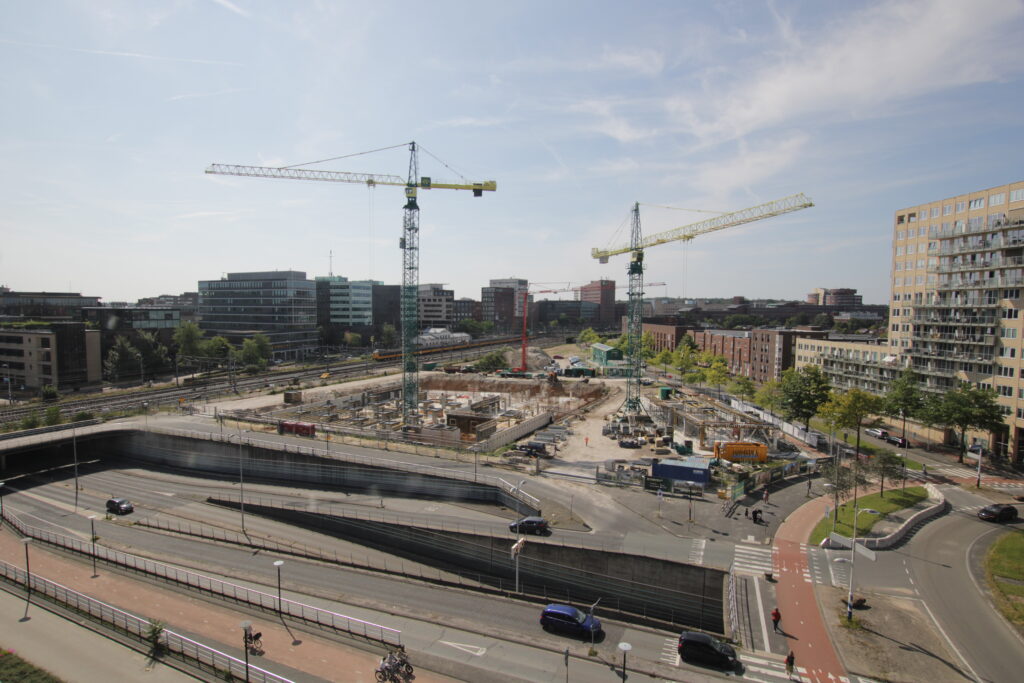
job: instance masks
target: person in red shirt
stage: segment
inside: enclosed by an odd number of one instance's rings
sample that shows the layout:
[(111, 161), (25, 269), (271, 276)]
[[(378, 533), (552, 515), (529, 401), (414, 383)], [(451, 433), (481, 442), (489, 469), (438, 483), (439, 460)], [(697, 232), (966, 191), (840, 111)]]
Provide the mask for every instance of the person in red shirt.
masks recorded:
[(775, 632), (779, 632), (779, 624), (781, 620), (781, 613), (777, 607), (772, 610), (771, 614), (771, 618), (773, 623), (773, 628)]

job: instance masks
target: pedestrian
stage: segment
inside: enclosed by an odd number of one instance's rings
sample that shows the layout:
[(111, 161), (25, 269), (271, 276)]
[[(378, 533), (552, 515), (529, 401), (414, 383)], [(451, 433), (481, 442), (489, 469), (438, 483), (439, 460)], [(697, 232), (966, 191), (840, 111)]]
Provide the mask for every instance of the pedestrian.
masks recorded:
[(750, 514), (749, 508), (744, 509), (745, 518), (748, 518), (749, 520)]
[(769, 499), (769, 491), (767, 487), (766, 487), (763, 494), (763, 502), (768, 505)]
[(805, 497), (809, 497), (811, 494), (812, 485), (812, 481), (809, 477), (807, 483), (807, 492)]
[(779, 632), (779, 624), (781, 620), (781, 614), (777, 606), (771, 611), (771, 617), (773, 624), (773, 628), (775, 632)]
[(926, 478), (928, 474), (927, 471), (927, 466), (926, 464), (922, 464), (922, 476)]
[(589, 445), (589, 437), (585, 437), (584, 442), (585, 440), (585, 447), (588, 447)]
[(791, 650), (787, 656), (785, 660), (785, 666), (787, 677), (791, 679), (793, 674), (795, 662), (795, 656), (793, 651)]
[(755, 509), (751, 512), (751, 516), (754, 524), (760, 524), (760, 518), (761, 512), (759, 509)]

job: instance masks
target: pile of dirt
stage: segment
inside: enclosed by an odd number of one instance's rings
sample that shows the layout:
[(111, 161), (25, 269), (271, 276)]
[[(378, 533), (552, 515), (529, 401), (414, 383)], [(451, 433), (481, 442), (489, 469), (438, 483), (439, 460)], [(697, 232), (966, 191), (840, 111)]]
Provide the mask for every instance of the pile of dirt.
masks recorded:
[[(527, 371), (534, 372), (540, 372), (552, 364), (552, 359), (543, 349), (527, 346)], [(506, 351), (504, 355), (505, 361), (509, 368), (519, 368), (522, 360), (522, 351), (520, 346), (516, 348)]]

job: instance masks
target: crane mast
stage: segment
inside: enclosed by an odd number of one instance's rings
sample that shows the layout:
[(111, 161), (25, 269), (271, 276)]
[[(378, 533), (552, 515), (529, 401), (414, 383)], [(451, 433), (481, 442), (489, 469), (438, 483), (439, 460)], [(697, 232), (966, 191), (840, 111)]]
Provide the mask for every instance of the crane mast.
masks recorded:
[(639, 202), (634, 203), (632, 214), (631, 239), (629, 244), (609, 249), (592, 249), (591, 256), (606, 264), (610, 256), (629, 252), (631, 256), (627, 270), (629, 285), (626, 350), (628, 371), (626, 399), (623, 405), (623, 412), (631, 419), (643, 412), (640, 380), (643, 369), (642, 344), (642, 316), (644, 257), (644, 249), (674, 241), (689, 241), (700, 235), (812, 207), (814, 203), (802, 193), (790, 196), (663, 232), (644, 238), (641, 230)]
[(472, 191), (474, 197), (481, 197), (484, 191), (496, 191), (496, 181), (452, 183), (434, 182), (430, 177), (419, 177), (418, 148), (414, 141), (408, 144), (410, 155), (407, 179), (394, 175), (355, 173), (286, 167), (279, 168), (222, 164), (212, 164), (204, 171), (209, 174), (281, 179), (312, 180), (330, 182), (357, 183), (369, 186), (383, 185), (404, 187), (406, 198), (403, 217), (403, 231), (400, 242), (403, 258), (400, 303), (402, 338), (402, 415), (404, 425), (415, 425), (419, 422), (418, 407), (418, 366), (415, 354), (415, 340), (419, 330), (418, 301), (419, 275), (419, 211), (417, 196), (419, 189), (451, 189)]

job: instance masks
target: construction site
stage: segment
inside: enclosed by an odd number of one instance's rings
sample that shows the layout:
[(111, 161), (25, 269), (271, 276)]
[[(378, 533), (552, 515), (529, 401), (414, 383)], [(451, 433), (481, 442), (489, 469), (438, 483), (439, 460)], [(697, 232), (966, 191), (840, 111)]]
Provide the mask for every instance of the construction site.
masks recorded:
[[(411, 441), (458, 449), (474, 447), (486, 451), (493, 450), (584, 409), (607, 393), (607, 384), (586, 379), (564, 379), (544, 370), (555, 362), (542, 350), (531, 347), (528, 353), (528, 368), (538, 371), (539, 378), (509, 379), (481, 373), (449, 374), (439, 370), (420, 373), (414, 426), (403, 420), (402, 383), (395, 378), (364, 386), (340, 385), (336, 388), (319, 388), (285, 393), (283, 404), (232, 413), (236, 418), (278, 426), (279, 430), (313, 436), (318, 431), (394, 441)], [(296, 423), (310, 426), (295, 429)]]

